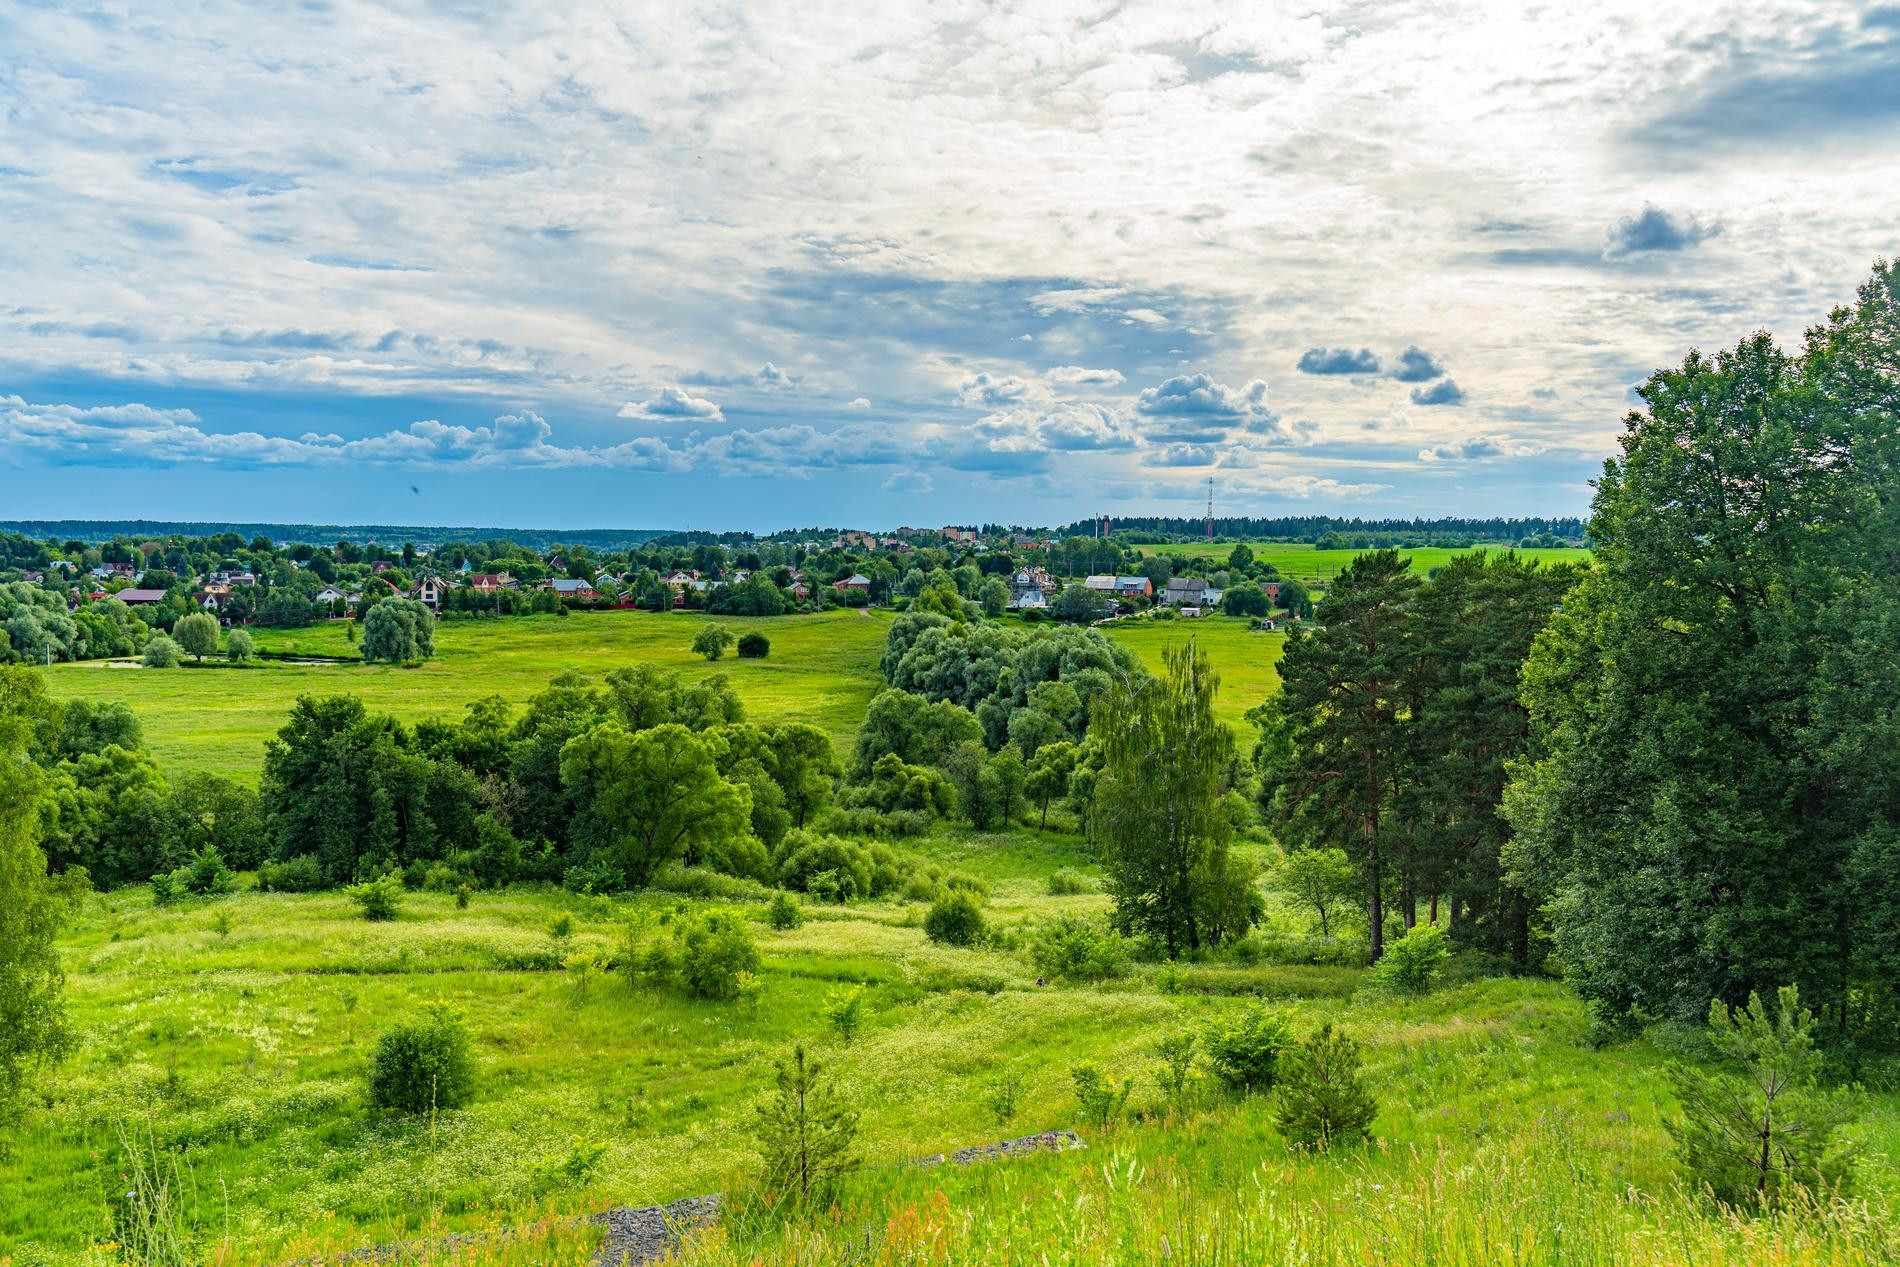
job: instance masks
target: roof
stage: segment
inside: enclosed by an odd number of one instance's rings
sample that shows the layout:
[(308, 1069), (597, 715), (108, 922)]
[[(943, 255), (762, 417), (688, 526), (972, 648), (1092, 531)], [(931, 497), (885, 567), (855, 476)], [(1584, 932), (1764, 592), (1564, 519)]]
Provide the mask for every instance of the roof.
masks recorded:
[(575, 593), (585, 589), (592, 589), (591, 583), (583, 580), (563, 579), (554, 579), (549, 582), (550, 588), (557, 592), (564, 593)]
[(1204, 578), (1194, 577), (1172, 578), (1168, 583), (1168, 589), (1189, 592), (1194, 592), (1208, 589), (1208, 583)]
[(128, 588), (111, 595), (126, 603), (159, 603), (166, 597), (166, 591), (162, 589), (136, 588)]

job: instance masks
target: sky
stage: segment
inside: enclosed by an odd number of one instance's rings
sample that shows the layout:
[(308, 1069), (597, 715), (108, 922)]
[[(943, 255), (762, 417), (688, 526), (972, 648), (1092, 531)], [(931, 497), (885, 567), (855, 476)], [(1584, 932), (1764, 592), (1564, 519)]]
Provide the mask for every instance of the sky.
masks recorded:
[(0, 516), (728, 529), (1060, 522), (1097, 515), (1201, 514), (1211, 477), (1217, 514), (1579, 515), (1646, 374), (1765, 328), (1792, 342), (1900, 245), (1900, 6), (1833, 3), (1279, 3), (1274, 0), (666, 4), (47, 3), (0, 0)]

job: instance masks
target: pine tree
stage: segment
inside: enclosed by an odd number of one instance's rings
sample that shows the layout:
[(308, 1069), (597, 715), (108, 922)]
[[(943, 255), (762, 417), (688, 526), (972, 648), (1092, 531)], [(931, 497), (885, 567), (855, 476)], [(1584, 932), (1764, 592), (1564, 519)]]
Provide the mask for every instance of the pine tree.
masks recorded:
[(1304, 1147), (1322, 1148), (1362, 1142), (1369, 1137), (1378, 1106), (1364, 1080), (1361, 1047), (1356, 1041), (1327, 1024), (1281, 1057), (1275, 1114), (1280, 1130), (1290, 1143)]
[(808, 1061), (803, 1045), (795, 1047), (791, 1062), (777, 1062), (776, 1096), (760, 1107), (757, 1134), (765, 1169), (764, 1182), (778, 1210), (794, 1215), (820, 1209), (831, 1201), (842, 1178), (860, 1163), (854, 1151), (859, 1119), (858, 1112), (843, 1103), (817, 1063)]

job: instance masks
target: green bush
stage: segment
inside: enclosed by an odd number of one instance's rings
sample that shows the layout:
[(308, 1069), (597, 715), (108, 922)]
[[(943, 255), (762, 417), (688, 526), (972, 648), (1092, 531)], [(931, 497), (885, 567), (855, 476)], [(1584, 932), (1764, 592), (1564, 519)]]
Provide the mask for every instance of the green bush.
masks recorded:
[(142, 662), (145, 668), (175, 668), (179, 665), (180, 648), (172, 638), (163, 634), (156, 634), (148, 641), (144, 650)]
[[(862, 845), (833, 836), (818, 835), (802, 830), (787, 832), (778, 849), (778, 881), (786, 887), (807, 892), (823, 900), (845, 902), (872, 896), (875, 863), (870, 850)], [(820, 875), (829, 877), (819, 882)]]
[(373, 880), (347, 886), (344, 893), (357, 905), (364, 919), (371, 921), (394, 920), (397, 916), (406, 895), (400, 879), (394, 872)]
[(180, 887), (171, 872), (160, 872), (153, 875), (150, 882), (153, 902), (155, 906), (166, 906), (177, 900), (181, 894)]
[(766, 658), (771, 650), (769, 640), (763, 633), (751, 632), (740, 637), (737, 643), (737, 653), (740, 658)]
[(714, 911), (682, 921), (676, 926), (675, 934), (680, 944), (680, 980), (693, 994), (704, 998), (729, 1001), (739, 997), (740, 976), (746, 973), (757, 974), (760, 967), (760, 956), (743, 922), (728, 911)]
[(327, 887), (327, 879), (317, 859), (312, 855), (301, 855), (279, 862), (266, 861), (259, 866), (257, 874), (257, 886), (260, 891), (271, 892), (298, 893), (315, 892)]
[(805, 920), (802, 908), (796, 899), (788, 891), (780, 890), (775, 893), (767, 909), (767, 921), (774, 929), (789, 930), (799, 928)]
[(966, 892), (953, 889), (933, 903), (924, 921), (925, 934), (931, 941), (962, 947), (974, 946), (981, 938), (984, 931), (984, 920), (978, 902)]
[(827, 992), (822, 1011), (829, 1027), (843, 1045), (850, 1046), (868, 1018), (866, 991), (862, 984), (837, 987)]
[(1125, 1080), (1118, 1084), (1104, 1075), (1094, 1065), (1082, 1065), (1071, 1068), (1072, 1083), (1079, 1108), (1084, 1120), (1098, 1129), (1106, 1130), (1119, 1118), (1132, 1092), (1132, 1081)]
[(1443, 930), (1433, 924), (1418, 924), (1399, 940), (1388, 945), (1379, 962), (1368, 975), (1370, 979), (1386, 989), (1400, 993), (1424, 994), (1431, 990), (1443, 970), (1450, 949)]
[(1282, 1133), (1295, 1146), (1323, 1149), (1367, 1140), (1378, 1106), (1364, 1079), (1360, 1044), (1327, 1024), (1282, 1056), (1275, 1117)]
[(1052, 896), (1070, 896), (1093, 892), (1094, 887), (1085, 876), (1072, 868), (1064, 867), (1053, 873), (1047, 881), (1047, 893)]
[(1071, 915), (1049, 920), (1039, 927), (1029, 947), (1030, 958), (1041, 974), (1048, 978), (1079, 981), (1098, 981), (1121, 975), (1126, 970), (1127, 950), (1120, 935), (1085, 917)]
[(1209, 1062), (1220, 1077), (1230, 1085), (1245, 1090), (1264, 1090), (1274, 1084), (1282, 1055), (1293, 1043), (1291, 1010), (1258, 1000), (1237, 1014), (1211, 1023), (1203, 1033), (1203, 1043)]
[(226, 864), (215, 845), (207, 844), (197, 852), (179, 872), (184, 888), (191, 893), (204, 896), (219, 896), (231, 893), (236, 886), (236, 875)]
[(426, 1005), (416, 1020), (397, 1024), (379, 1038), (370, 1069), (370, 1100), (373, 1107), (412, 1114), (459, 1108), (472, 1097), (473, 1066), (467, 1029), (460, 1017), (442, 1005)]

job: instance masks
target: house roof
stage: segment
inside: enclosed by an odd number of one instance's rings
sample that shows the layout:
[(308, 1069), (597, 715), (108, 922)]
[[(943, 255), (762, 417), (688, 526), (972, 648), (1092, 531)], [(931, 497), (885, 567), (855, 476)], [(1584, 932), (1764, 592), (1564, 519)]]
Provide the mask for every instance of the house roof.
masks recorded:
[(138, 588), (126, 588), (111, 596), (127, 603), (159, 603), (166, 597), (166, 591), (162, 589)]

